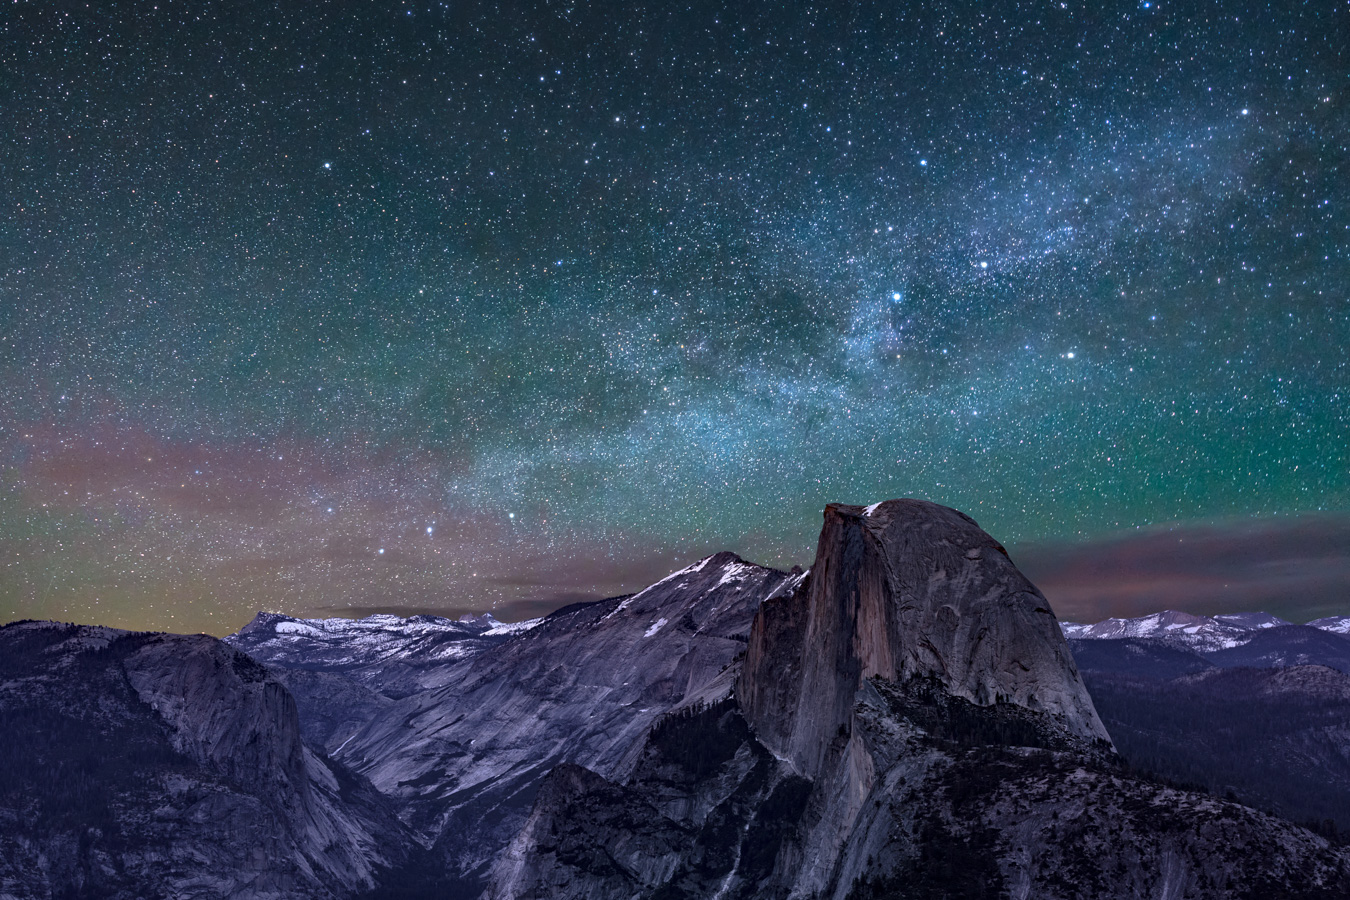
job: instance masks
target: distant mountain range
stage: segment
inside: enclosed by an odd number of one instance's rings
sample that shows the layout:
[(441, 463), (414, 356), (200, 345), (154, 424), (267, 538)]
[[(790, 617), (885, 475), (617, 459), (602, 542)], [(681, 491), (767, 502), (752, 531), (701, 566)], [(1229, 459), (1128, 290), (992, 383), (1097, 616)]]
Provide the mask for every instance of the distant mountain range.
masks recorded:
[(1350, 616), (1296, 626), (1260, 613), (1203, 618), (1174, 612), (1086, 625), (1060, 622), (996, 541), (959, 511), (908, 500), (828, 508), (812, 568), (782, 573), (725, 553), (702, 559), (636, 594), (569, 606), (541, 619), (507, 625), (486, 617), (452, 620), (431, 616), (306, 620), (265, 612), (225, 641), (30, 621), (0, 629), (0, 897), (619, 898), (1257, 897), (1350, 896), (1350, 851), (1338, 840), (1350, 799)]
[(1122, 756), (1133, 766), (1175, 782), (1203, 788), (1317, 827), (1326, 833), (1350, 832), (1350, 628), (1350, 616), (1324, 618), (1299, 626), (1262, 612), (1204, 617), (1169, 611), (1133, 619), (1110, 619), (1091, 625), (1061, 623), (1095, 705)]
[[(1229, 649), (1247, 644), (1258, 634), (1273, 629), (1313, 629), (1342, 636), (1350, 635), (1350, 616), (1338, 616), (1317, 619), (1300, 626), (1264, 612), (1249, 612), (1205, 617), (1172, 610), (1168, 610), (1132, 619), (1111, 618), (1092, 624), (1061, 622), (1061, 628), (1068, 639), (1112, 639), (1135, 638), (1164, 639), (1176, 645), (1201, 650)], [(1286, 636), (1297, 632), (1285, 631)]]

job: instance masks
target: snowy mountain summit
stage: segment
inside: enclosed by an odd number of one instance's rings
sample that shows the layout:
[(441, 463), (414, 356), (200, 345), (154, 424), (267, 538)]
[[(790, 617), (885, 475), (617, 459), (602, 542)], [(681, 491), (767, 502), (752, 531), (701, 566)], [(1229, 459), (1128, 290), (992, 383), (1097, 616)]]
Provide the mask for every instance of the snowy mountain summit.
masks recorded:
[[(1067, 639), (1080, 639), (1165, 638), (1174, 643), (1195, 649), (1219, 649), (1244, 644), (1254, 627), (1270, 627), (1266, 625), (1251, 626), (1237, 616), (1206, 617), (1173, 610), (1167, 610), (1136, 618), (1110, 618), (1094, 624), (1062, 622), (1061, 627)], [(1248, 614), (1262, 616), (1276, 623), (1286, 625), (1290, 623), (1262, 614)]]
[[(1245, 612), (1207, 617), (1174, 610), (1168, 610), (1135, 618), (1111, 618), (1092, 624), (1063, 621), (1059, 624), (1066, 637), (1073, 640), (1092, 640), (1136, 638), (1164, 639), (1173, 644), (1197, 650), (1216, 650), (1236, 647), (1246, 644), (1261, 632), (1272, 628), (1303, 627), (1265, 612)], [(1336, 616), (1309, 621), (1306, 626), (1341, 635), (1350, 634), (1350, 616)]]
[(1350, 615), (1344, 615), (1316, 619), (1306, 623), (1312, 627), (1342, 635), (1350, 635)]
[(1136, 656), (1149, 655), (1155, 665), (1160, 663), (1159, 653), (1168, 654), (1169, 666), (1195, 669), (1206, 667), (1324, 665), (1350, 674), (1350, 616), (1322, 618), (1301, 626), (1264, 612), (1225, 614), (1208, 617), (1171, 610), (1131, 619), (1113, 618), (1090, 625), (1061, 621), (1061, 629), (1074, 647), (1075, 655), (1099, 666), (1122, 646)]

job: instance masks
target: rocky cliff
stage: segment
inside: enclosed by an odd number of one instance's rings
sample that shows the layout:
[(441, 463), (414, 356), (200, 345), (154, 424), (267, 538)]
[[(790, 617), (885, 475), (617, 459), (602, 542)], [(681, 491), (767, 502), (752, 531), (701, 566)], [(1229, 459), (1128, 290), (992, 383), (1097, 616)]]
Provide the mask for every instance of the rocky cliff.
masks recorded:
[(756, 618), (736, 693), (760, 740), (807, 775), (818, 773), (829, 736), (850, 722), (857, 691), (872, 677), (900, 684), (924, 678), (945, 694), (984, 707), (1005, 702), (1043, 715), (1067, 736), (1088, 741), (1110, 741), (1095, 712), (1047, 600), (1011, 563), (1004, 548), (963, 513), (920, 500), (894, 500), (868, 507), (828, 505), (814, 563), (807, 578), (792, 593), (763, 604)]
[(906, 500), (866, 507), (830, 506), (810, 575), (785, 583), (758, 610), (733, 695), (677, 711), (654, 724), (628, 777), (604, 777), (572, 767), (551, 772), (526, 824), (493, 870), (487, 895), (492, 900), (527, 898), (736, 898), (1121, 897), (1331, 896), (1350, 888), (1350, 858), (1317, 835), (1243, 807), (1126, 776), (1116, 759), (1049, 606), (996, 543), (965, 515), (932, 504)]
[[(486, 873), (524, 823), (543, 778), (557, 765), (578, 764), (610, 777), (623, 777), (634, 765), (650, 727), (664, 714), (685, 706), (715, 701), (731, 693), (734, 661), (744, 652), (752, 618), (761, 601), (790, 580), (786, 573), (748, 563), (732, 553), (719, 553), (678, 571), (634, 595), (567, 607), (529, 626), (435, 621), (303, 622), (263, 615), (232, 640), (266, 660), (298, 694), (303, 718), (315, 724), (316, 736), (338, 761), (366, 777), (399, 808), (402, 819), (429, 849), (416, 866), (390, 876), (405, 892), (475, 898), (482, 890)], [(405, 695), (412, 674), (430, 687)], [(438, 666), (425, 665), (427, 652), (442, 658)]]
[(0, 897), (339, 897), (372, 886), (378, 868), (401, 864), (412, 841), (385, 801), (363, 779), (308, 748), (301, 739), (295, 704), (285, 687), (256, 662), (211, 637), (133, 633), (44, 622), (23, 622), (0, 627), (0, 852)]

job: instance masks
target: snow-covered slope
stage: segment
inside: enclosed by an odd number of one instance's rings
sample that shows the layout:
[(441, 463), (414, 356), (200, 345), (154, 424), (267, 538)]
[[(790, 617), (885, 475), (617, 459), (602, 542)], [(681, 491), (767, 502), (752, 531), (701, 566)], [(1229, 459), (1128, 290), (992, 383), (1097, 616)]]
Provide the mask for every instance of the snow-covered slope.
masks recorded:
[(1338, 616), (1321, 618), (1308, 622), (1309, 626), (1339, 634), (1346, 635), (1350, 635), (1350, 615)]
[[(1287, 626), (1293, 623), (1265, 612), (1250, 612), (1216, 615), (1212, 617), (1199, 616), (1173, 610), (1169, 610), (1136, 618), (1111, 618), (1092, 624), (1063, 621), (1059, 624), (1067, 637), (1073, 639), (1111, 639), (1131, 637), (1174, 637), (1183, 642), (1195, 645), (1234, 646), (1251, 638), (1253, 632)], [(1307, 626), (1339, 634), (1350, 634), (1350, 615), (1320, 618), (1307, 622)]]
[(1289, 625), (1293, 623), (1265, 612), (1243, 612), (1245, 613), (1221, 614), (1212, 617), (1221, 624), (1251, 630), (1258, 630)]
[[(1350, 670), (1350, 617), (1334, 617), (1297, 625), (1264, 612), (1225, 614), (1206, 617), (1171, 610), (1133, 619), (1112, 618), (1090, 625), (1062, 621), (1061, 628), (1079, 657), (1086, 653), (1095, 661), (1100, 655), (1085, 644), (1094, 641), (1133, 641), (1138, 651), (1148, 646), (1190, 651), (1211, 664), (1223, 667), (1258, 666), (1325, 665), (1343, 671)], [(1150, 668), (1139, 655), (1142, 675)]]
[(246, 627), (223, 640), (262, 662), (287, 668), (341, 673), (386, 696), (399, 697), (452, 682), (456, 676), (455, 662), (465, 661), (538, 623), (540, 619), (506, 625), (489, 615), (454, 620), (425, 614), (405, 618), (384, 614), (358, 619), (297, 619), (275, 613), (260, 612)]

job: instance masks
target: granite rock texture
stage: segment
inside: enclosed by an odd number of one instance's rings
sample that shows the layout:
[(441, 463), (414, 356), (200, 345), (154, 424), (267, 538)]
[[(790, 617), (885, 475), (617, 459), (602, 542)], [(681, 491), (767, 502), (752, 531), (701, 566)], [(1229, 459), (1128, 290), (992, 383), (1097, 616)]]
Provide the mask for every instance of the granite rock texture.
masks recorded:
[(19, 622), (0, 628), (0, 809), (0, 896), (20, 898), (84, 897), (342, 897), (373, 886), (378, 869), (402, 864), (411, 840), (388, 804), (366, 781), (303, 744), (294, 699), (262, 665), (206, 635), (146, 634), (45, 622)]
[[(556, 765), (574, 764), (620, 779), (633, 767), (651, 725), (670, 711), (723, 698), (731, 691), (735, 660), (743, 654), (754, 614), (763, 599), (791, 581), (789, 574), (749, 563), (732, 553), (719, 553), (678, 571), (634, 595), (569, 606), (541, 620), (518, 624), (432, 620), (301, 621), (262, 615), (232, 640), (264, 660), (294, 691), (317, 740), (337, 760), (365, 777), (394, 804), (426, 850), (415, 873), (399, 875), (408, 892), (435, 891), (444, 896), (473, 897), (481, 892), (487, 872), (526, 821), (540, 784)], [(428, 653), (440, 660), (436, 666), (423, 665)], [(413, 680), (425, 687), (408, 692)]]
[(904, 499), (868, 507), (830, 506), (810, 574), (781, 584), (756, 615), (733, 694), (662, 717), (650, 730), (636, 765), (615, 777), (571, 768), (551, 772), (524, 827), (491, 872), (489, 900), (660, 898), (823, 898), (865, 900), (944, 897), (1086, 898), (1279, 896), (1312, 898), (1344, 895), (1350, 887), (1350, 855), (1312, 832), (1244, 807), (1132, 777), (1121, 768), (1048, 605), (997, 544), (966, 516), (929, 503)]
[(1003, 547), (961, 512), (919, 500), (893, 500), (867, 507), (829, 505), (811, 573), (793, 593), (765, 603), (757, 616), (736, 692), (760, 740), (809, 776), (819, 772), (829, 735), (849, 723), (856, 693), (870, 677), (896, 682), (932, 677), (945, 693), (984, 707), (1002, 700), (1047, 715), (1068, 735), (1088, 741), (1109, 741), (1047, 600), (1014, 566)]

